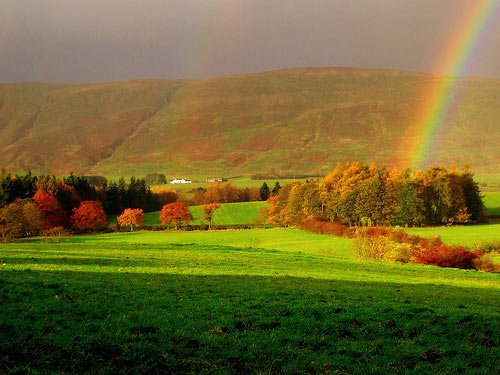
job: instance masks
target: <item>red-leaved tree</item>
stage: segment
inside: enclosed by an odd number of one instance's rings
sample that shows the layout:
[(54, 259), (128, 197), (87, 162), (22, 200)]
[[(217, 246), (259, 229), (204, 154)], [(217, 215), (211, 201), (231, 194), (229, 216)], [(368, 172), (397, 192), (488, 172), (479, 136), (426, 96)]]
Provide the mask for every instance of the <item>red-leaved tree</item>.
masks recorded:
[(101, 202), (97, 201), (83, 201), (78, 208), (73, 209), (73, 214), (71, 217), (71, 223), (77, 228), (81, 230), (95, 230), (104, 228), (108, 222), (106, 214), (104, 210)]
[(62, 208), (57, 198), (52, 194), (46, 191), (42, 190), (38, 190), (32, 198), (42, 213), (44, 217), (45, 223), (47, 228), (60, 227), (65, 227), (68, 223), (67, 217), (65, 212)]
[(134, 226), (139, 227), (143, 224), (144, 214), (142, 209), (136, 209), (126, 208), (117, 218), (118, 223), (122, 226), (130, 226), (130, 231), (134, 231)]
[(176, 229), (182, 222), (187, 226), (192, 218), (191, 212), (190, 214), (187, 207), (184, 203), (180, 202), (170, 203), (171, 204), (164, 205), (160, 213), (160, 219), (162, 225), (174, 225)]

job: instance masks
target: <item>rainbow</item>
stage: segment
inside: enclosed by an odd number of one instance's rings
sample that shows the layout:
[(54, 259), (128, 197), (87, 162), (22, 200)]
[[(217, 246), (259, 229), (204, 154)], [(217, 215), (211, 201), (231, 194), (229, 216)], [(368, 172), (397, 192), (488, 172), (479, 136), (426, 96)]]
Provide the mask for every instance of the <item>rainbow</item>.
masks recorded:
[(471, 72), (476, 58), (481, 52), (481, 41), (485, 39), (489, 26), (494, 18), (495, 13), (500, 10), (500, 0), (470, 0), (463, 12), (464, 17), (460, 19), (448, 41), (442, 54), (437, 60), (434, 70), (448, 76), (446, 77), (433, 77), (422, 91), (422, 95), (415, 115), (416, 121), (410, 128), (410, 133), (405, 138), (407, 143), (402, 146), (409, 152), (411, 168), (423, 168), (438, 145), (437, 142), (439, 135), (443, 133), (446, 121), (457, 104), (460, 92), (459, 77)]

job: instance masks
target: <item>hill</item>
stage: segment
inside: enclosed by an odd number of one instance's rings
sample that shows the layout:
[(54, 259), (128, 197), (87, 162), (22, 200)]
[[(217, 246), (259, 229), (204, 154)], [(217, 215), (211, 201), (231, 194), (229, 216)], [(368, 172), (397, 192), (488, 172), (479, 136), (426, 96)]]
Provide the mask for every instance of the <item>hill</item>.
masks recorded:
[[(69, 171), (97, 173), (114, 176), (161, 172), (169, 176), (197, 177), (216, 175), (245, 175), (274, 171), (285, 174), (322, 174), (330, 170), (337, 161), (354, 160), (403, 165), (410, 163), (411, 154), (404, 147), (404, 137), (416, 121), (415, 114), (423, 93), (429, 83), (448, 78), (426, 74), (395, 71), (339, 68), (303, 68), (223, 77), (199, 81), (143, 80), (90, 85), (21, 84), (0, 85), (0, 165), (14, 171), (29, 169), (39, 172), (64, 173)], [(460, 80), (461, 101), (453, 116), (449, 117), (432, 162), (448, 165), (469, 163), (480, 175), (496, 178), (500, 173), (500, 163), (498, 121), (500, 117), (500, 80), (467, 78)]]
[(71, 171), (80, 172), (87, 171), (98, 162), (111, 156), (117, 147), (136, 132), (143, 122), (168, 105), (171, 95), (184, 83), (180, 81), (145, 80), (87, 85), (29, 84), (14, 84), (0, 85), (0, 165), (10, 170), (20, 171), (31, 169), (37, 172), (63, 174)]

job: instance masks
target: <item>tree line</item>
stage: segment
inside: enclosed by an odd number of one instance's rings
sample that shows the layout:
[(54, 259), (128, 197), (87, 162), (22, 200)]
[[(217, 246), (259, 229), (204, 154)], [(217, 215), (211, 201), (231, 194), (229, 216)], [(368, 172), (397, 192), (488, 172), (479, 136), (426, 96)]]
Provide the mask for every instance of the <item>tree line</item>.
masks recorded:
[(34, 176), (29, 172), (23, 175), (15, 175), (0, 171), (0, 236), (4, 241), (13, 238), (39, 234), (43, 231), (55, 228), (75, 228), (81, 230), (96, 229), (103, 229), (107, 224), (107, 214), (118, 214), (126, 208), (139, 209), (145, 211), (154, 211), (158, 210), (167, 203), (175, 202), (178, 198), (177, 194), (170, 189), (164, 189), (156, 193), (152, 192), (144, 179), (131, 178), (127, 181), (122, 178), (117, 181), (108, 182), (104, 179), (90, 179), (84, 176), (76, 176), (72, 174), (63, 178), (58, 178), (52, 175), (46, 176)]
[(64, 211), (68, 214), (82, 201), (100, 201), (108, 214), (116, 214), (120, 212), (125, 208), (140, 208), (147, 212), (160, 209), (164, 203), (158, 195), (153, 193), (144, 179), (132, 177), (127, 181), (123, 178), (109, 182), (105, 179), (100, 178), (96, 180), (93, 176), (79, 176), (72, 174), (66, 177), (61, 178), (51, 175), (34, 176), (29, 172), (23, 175), (15, 175), (0, 171), (0, 208), (19, 199), (28, 199), (33, 197), (37, 191), (45, 191), (56, 197)]
[(211, 184), (208, 188), (198, 188), (193, 191), (193, 195), (192, 203), (196, 205), (203, 205), (211, 203), (225, 203), (246, 202), (266, 200), (272, 195), (278, 195), (281, 188), (279, 182), (276, 182), (272, 189), (264, 182), (260, 188), (256, 187), (245, 187), (241, 188), (234, 185), (231, 182), (223, 183), (216, 182)]
[(205, 189), (201, 188), (194, 191), (194, 198), (186, 202), (176, 191), (164, 185), (149, 187), (148, 180), (132, 177), (127, 182), (124, 178), (109, 182), (104, 177), (70, 175), (63, 178), (58, 178), (52, 175), (46, 176), (34, 176), (29, 172), (23, 175), (15, 175), (1, 171), (0, 176), (0, 238), (5, 241), (15, 238), (55, 232), (68, 229), (84, 231), (102, 230), (109, 225), (107, 215), (120, 214), (118, 218), (119, 223), (132, 229), (142, 224), (143, 212), (170, 210), (181, 218), (170, 222), (170, 214), (164, 216), (169, 218), (161, 221), (163, 225), (172, 224), (177, 227), (176, 220), (185, 221), (188, 217), (187, 204), (200, 204), (207, 208), (205, 219), (211, 224), (212, 210), (219, 207), (221, 203), (239, 202), (259, 200), (265, 200), (272, 194), (278, 194), (280, 187), (277, 182), (272, 190), (264, 183), (260, 189), (256, 187), (238, 188), (230, 182), (225, 184), (215, 183)]
[(467, 168), (460, 170), (453, 168), (449, 169), (439, 166), (432, 167), (426, 170), (392, 169), (356, 162), (339, 163), (325, 178), (290, 184), (283, 187), (278, 198), (271, 198), (270, 220), (285, 225), (295, 225), (307, 218), (314, 217), (320, 220), (335, 222), (350, 226), (415, 226), (470, 223), (482, 221), (484, 217), (484, 208), (478, 184), (474, 180), (472, 171)]

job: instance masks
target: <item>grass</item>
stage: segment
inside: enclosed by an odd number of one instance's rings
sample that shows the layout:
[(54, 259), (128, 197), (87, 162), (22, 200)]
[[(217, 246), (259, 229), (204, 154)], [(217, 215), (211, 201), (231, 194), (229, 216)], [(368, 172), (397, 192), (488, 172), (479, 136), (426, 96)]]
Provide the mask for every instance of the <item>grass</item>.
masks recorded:
[(484, 197), (483, 199), (486, 209), (486, 215), (489, 216), (496, 217), (500, 217), (500, 192), (496, 191), (497, 192), (487, 192), (483, 193)]
[(431, 237), (440, 236), (443, 241), (448, 244), (471, 246), (484, 243), (496, 243), (500, 242), (500, 223), (496, 223), (479, 225), (459, 226), (451, 226), (416, 228), (411, 228), (405, 229), (408, 233), (415, 234), (424, 237)]
[[(214, 225), (238, 225), (255, 224), (259, 221), (262, 209), (267, 207), (267, 202), (258, 201), (256, 202), (245, 202), (221, 204), (221, 207), (214, 213), (213, 222)], [(143, 225), (148, 226), (155, 226), (160, 225), (159, 212), (144, 213), (144, 220)], [(190, 223), (193, 225), (197, 225), (201, 224), (203, 215), (202, 206), (190, 206), (189, 209), (194, 218)]]
[(356, 260), (351, 256), (350, 240), (313, 234), (295, 229), (265, 229), (200, 232), (154, 232), (116, 233), (63, 238), (56, 242), (44, 242), (34, 238), (0, 246), (0, 367), (6, 372), (53, 372), (120, 373), (139, 372), (212, 373), (497, 373), (500, 369), (499, 333), (500, 313), (498, 302), (499, 275), (428, 266)]

